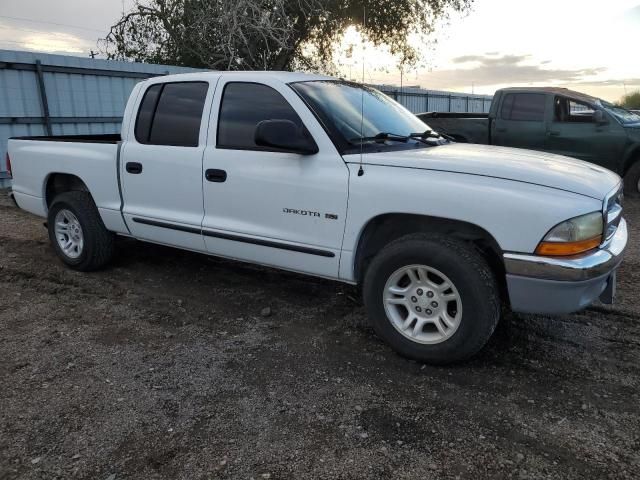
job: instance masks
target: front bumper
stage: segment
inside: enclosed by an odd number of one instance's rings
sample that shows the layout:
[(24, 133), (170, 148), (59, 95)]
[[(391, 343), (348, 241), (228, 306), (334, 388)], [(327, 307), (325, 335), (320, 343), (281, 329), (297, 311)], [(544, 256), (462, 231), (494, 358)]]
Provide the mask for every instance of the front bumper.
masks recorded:
[(507, 284), (512, 310), (516, 312), (553, 314), (570, 313), (586, 307), (599, 298), (605, 303), (612, 303), (615, 292), (616, 270), (622, 260), (628, 237), (626, 221), (622, 219), (613, 237), (605, 244), (595, 251), (570, 257), (546, 257), (524, 254), (506, 253), (504, 256)]

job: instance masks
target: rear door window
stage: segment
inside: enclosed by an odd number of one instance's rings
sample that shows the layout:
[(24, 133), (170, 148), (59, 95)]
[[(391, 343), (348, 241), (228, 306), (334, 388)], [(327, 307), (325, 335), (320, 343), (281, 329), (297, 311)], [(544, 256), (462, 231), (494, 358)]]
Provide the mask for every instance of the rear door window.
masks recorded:
[(160, 93), (162, 89), (162, 84), (157, 84), (148, 88), (140, 105), (135, 130), (136, 140), (140, 143), (148, 143), (153, 117)]
[(545, 108), (545, 94), (540, 94), (521, 93), (523, 94), (507, 94), (503, 100), (500, 117), (505, 120), (518, 121), (536, 121), (541, 122), (544, 120)]
[(148, 89), (140, 106), (135, 131), (137, 141), (146, 144), (191, 147), (197, 147), (199, 142), (199, 136), (205, 101), (208, 89), (208, 82), (177, 82), (171, 83), (154, 85)]

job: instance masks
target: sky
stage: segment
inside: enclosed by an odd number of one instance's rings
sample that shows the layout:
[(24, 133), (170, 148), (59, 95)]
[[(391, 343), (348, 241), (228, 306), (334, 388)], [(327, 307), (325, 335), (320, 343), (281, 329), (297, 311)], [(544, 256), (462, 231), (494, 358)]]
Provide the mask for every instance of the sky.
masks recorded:
[[(419, 85), (425, 88), (489, 94), (504, 86), (532, 86), (551, 85), (564, 86), (610, 100), (618, 100), (623, 94), (640, 88), (640, 63), (637, 52), (640, 41), (640, 0), (475, 0), (471, 11), (463, 15), (453, 13), (448, 21), (439, 22), (428, 44), (414, 43), (423, 53), (423, 59), (417, 67), (402, 71), (402, 85)], [(96, 40), (104, 36), (123, 11), (131, 8), (134, 0), (0, 0), (0, 48), (39, 51), (85, 56), (92, 50), (97, 51)], [(381, 50), (360, 42), (357, 32), (349, 31), (341, 47), (355, 42), (361, 49), (350, 58), (340, 56), (341, 74), (361, 79), (363, 57), (365, 65), (365, 81), (375, 83), (401, 84), (401, 74), (395, 58)]]

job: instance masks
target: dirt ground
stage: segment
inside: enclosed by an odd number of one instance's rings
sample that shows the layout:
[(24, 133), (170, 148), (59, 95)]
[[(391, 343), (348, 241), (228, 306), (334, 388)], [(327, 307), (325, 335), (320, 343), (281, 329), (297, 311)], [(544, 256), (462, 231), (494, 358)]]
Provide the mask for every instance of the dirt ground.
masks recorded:
[(618, 302), (613, 307), (596, 305), (580, 313), (557, 318), (506, 314), (488, 347), (468, 364), (441, 369), (403, 360), (378, 340), (368, 327), (356, 288), (128, 240), (120, 241), (118, 259), (105, 271), (86, 275), (64, 268), (54, 255), (41, 220), (19, 210), (0, 191), (0, 479), (73, 479), (344, 478), (498, 479), (503, 478), (640, 478), (640, 202), (627, 201), (626, 213), (632, 239), (619, 275)]

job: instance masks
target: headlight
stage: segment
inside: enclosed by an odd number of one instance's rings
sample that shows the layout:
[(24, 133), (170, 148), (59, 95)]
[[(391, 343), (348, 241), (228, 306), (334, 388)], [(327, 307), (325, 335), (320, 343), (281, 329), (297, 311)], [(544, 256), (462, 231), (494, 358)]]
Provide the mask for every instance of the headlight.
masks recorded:
[(536, 254), (550, 256), (564, 256), (578, 254), (592, 249), (597, 247), (602, 243), (603, 227), (604, 224), (602, 212), (595, 212), (571, 219), (561, 223), (550, 230), (537, 247)]

